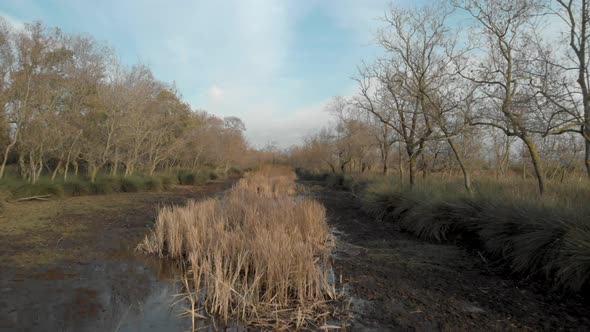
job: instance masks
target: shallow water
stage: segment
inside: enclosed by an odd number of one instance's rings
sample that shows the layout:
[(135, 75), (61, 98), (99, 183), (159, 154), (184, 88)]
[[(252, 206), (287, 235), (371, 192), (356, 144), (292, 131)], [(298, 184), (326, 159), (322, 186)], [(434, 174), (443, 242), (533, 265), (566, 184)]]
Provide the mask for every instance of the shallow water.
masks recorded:
[(191, 328), (190, 319), (177, 317), (186, 309), (183, 300), (173, 306), (175, 296), (179, 291), (179, 283), (175, 282), (172, 269), (159, 263), (154, 259), (127, 259), (105, 260), (87, 264), (81, 263), (47, 267), (28, 276), (15, 274), (8, 278), (3, 278), (0, 287), (0, 331), (17, 329), (22, 330), (51, 331), (184, 331)]

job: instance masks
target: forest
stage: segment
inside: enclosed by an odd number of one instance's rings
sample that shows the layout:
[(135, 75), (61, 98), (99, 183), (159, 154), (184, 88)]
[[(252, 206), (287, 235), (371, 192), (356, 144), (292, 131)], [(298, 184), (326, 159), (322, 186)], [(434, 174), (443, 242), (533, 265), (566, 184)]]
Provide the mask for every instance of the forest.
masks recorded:
[(0, 23), (0, 75), (4, 77), (0, 91), (0, 101), (3, 106), (0, 120), (2, 159), (0, 167), (0, 181), (14, 191), (23, 186), (32, 187), (40, 181), (51, 189), (51, 183), (83, 180), (93, 183), (102, 177), (131, 177), (138, 174), (147, 176), (182, 169), (187, 173), (205, 169), (225, 174), (231, 167), (244, 167), (256, 161), (255, 153), (244, 137), (245, 125), (238, 117), (219, 117), (201, 110), (193, 110), (177, 91), (174, 85), (159, 81), (147, 65), (141, 64), (130, 66), (123, 65), (112, 48), (88, 36), (63, 33), (59, 28), (49, 28), (38, 22), (17, 30), (2, 19)]
[(420, 171), (425, 179), (430, 174), (462, 174), (465, 190), (471, 191), (473, 174), (493, 177), (520, 176), (525, 179), (533, 178), (540, 193), (545, 193), (547, 180), (561, 182), (567, 179), (585, 183), (590, 176), (590, 101), (587, 61), (588, 57), (587, 4), (583, 1), (520, 1), (461, 1), (441, 2), (421, 8), (408, 9), (390, 8), (375, 36), (376, 42), (383, 51), (383, 56), (369, 62), (360, 63), (354, 80), (358, 83), (358, 93), (352, 96), (336, 97), (326, 109), (334, 115), (334, 124), (306, 138), (305, 143), (290, 150), (290, 157), (295, 165), (311, 170), (327, 169), (333, 173), (396, 173), (412, 186)]

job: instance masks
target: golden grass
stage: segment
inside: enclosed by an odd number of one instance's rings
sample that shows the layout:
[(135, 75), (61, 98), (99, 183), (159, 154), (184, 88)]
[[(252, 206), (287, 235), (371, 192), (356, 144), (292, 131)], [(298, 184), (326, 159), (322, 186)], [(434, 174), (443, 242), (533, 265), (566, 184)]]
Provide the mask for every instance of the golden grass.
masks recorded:
[(188, 262), (191, 287), (187, 291), (193, 304), (193, 317), (202, 317), (205, 312), (226, 322), (234, 320), (253, 326), (272, 329), (300, 328), (325, 328), (328, 320), (336, 314), (332, 305), (337, 296), (334, 284), (330, 279), (332, 271), (329, 257), (332, 244), (329, 228), (326, 223), (325, 209), (319, 202), (305, 198), (295, 198), (291, 196), (295, 191), (295, 174), (289, 169), (277, 169), (267, 168), (255, 173), (248, 174), (222, 198), (188, 202), (186, 206), (165, 207), (160, 210), (154, 230), (138, 247), (142, 251)]

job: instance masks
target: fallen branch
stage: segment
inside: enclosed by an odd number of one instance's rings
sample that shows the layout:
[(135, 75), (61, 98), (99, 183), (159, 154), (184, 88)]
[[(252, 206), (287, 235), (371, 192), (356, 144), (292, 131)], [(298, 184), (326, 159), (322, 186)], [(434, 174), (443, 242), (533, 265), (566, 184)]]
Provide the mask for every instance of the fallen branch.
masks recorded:
[(49, 194), (48, 195), (44, 195), (34, 196), (16, 199), (17, 200), (7, 201), (11, 203), (26, 201), (37, 200), (46, 201), (50, 200), (49, 198), (53, 195)]

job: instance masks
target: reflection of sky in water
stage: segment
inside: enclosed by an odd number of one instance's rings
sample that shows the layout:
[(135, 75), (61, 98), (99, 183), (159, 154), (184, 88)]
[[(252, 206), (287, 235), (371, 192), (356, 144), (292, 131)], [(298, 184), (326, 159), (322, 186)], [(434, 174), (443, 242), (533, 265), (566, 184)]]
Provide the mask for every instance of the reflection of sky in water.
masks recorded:
[[(26, 276), (6, 274), (0, 282), (0, 331), (24, 330), (45, 331), (184, 331), (191, 329), (190, 319), (177, 317), (184, 311), (185, 304), (181, 301), (173, 307), (179, 284), (174, 282), (173, 272), (158, 259), (135, 256), (121, 259), (86, 263), (63, 264), (44, 268)], [(47, 271), (51, 271), (59, 277), (50, 277)]]
[[(41, 273), (24, 277), (13, 275), (0, 281), (0, 331), (12, 331), (16, 329), (38, 331), (66, 331), (70, 332), (91, 331), (186, 331), (191, 329), (191, 318), (179, 316), (189, 308), (189, 303), (175, 295), (182, 292), (182, 283), (178, 280), (180, 273), (179, 269), (161, 259), (136, 255), (110, 260), (104, 260), (87, 263), (62, 264), (41, 269)], [(209, 320), (197, 320), (195, 328), (201, 331), (245, 331), (245, 327), (235, 323), (224, 326), (222, 322)], [(328, 271), (330, 280), (334, 281), (333, 271)], [(52, 271), (56, 278), (49, 277), (48, 271)]]
[[(171, 272), (161, 266), (157, 267), (151, 267), (134, 262), (123, 262), (119, 263), (95, 264), (91, 278), (94, 282), (92, 288), (97, 291), (96, 302), (100, 308), (95, 318), (86, 320), (81, 326), (82, 330), (93, 331), (184, 331), (190, 328), (190, 320), (178, 317), (184, 310), (182, 302), (172, 306), (175, 299), (174, 295), (179, 293), (177, 285), (174, 281)], [(76, 325), (75, 320), (71, 322)]]

